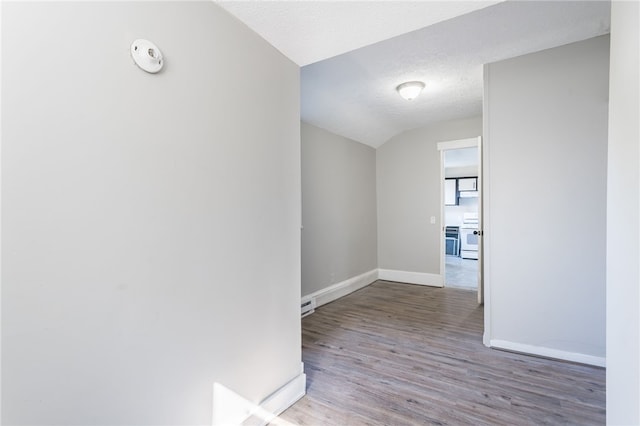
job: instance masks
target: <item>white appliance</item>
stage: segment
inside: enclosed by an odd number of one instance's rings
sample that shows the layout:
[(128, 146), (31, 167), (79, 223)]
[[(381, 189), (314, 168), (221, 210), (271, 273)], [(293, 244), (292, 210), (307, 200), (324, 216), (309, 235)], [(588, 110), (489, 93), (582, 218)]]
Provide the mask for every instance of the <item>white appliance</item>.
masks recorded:
[(460, 245), (461, 243), (460, 257), (467, 259), (478, 259), (478, 213), (464, 213), (463, 218), (463, 222), (460, 228)]
[(459, 193), (459, 197), (462, 198), (478, 198), (479, 194), (478, 195), (478, 191), (460, 191)]

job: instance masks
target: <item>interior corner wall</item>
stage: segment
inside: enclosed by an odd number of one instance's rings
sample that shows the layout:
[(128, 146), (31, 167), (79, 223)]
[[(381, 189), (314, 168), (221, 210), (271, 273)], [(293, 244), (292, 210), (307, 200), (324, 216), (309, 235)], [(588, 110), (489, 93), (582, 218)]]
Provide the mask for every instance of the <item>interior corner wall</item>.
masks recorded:
[(304, 122), (301, 124), (302, 176), (302, 296), (310, 295), (333, 285), (377, 269), (376, 163), (376, 153), (375, 149)]
[(607, 412), (607, 425), (640, 425), (640, 273), (639, 269), (640, 245), (640, 127), (638, 120), (640, 113), (640, 7), (638, 2), (613, 1), (611, 5), (611, 45), (610, 78), (607, 225)]
[[(212, 424), (212, 383), (217, 382), (257, 403), (301, 373), (300, 286), (300, 169), (299, 68), (253, 32), (212, 2), (3, 2), (2, 21), (2, 424), (95, 424), (126, 425)], [(166, 63), (164, 71), (151, 76), (135, 66), (129, 52), (132, 41), (146, 37), (160, 47)]]
[(596, 364), (604, 364), (605, 354), (605, 295), (607, 148), (609, 37), (603, 36), (491, 64), (485, 66), (485, 112), (486, 122), (484, 143), (485, 197), (485, 276), (489, 289), (489, 338), (491, 345)]
[[(421, 274), (440, 275), (440, 231), (443, 221), (441, 214), (440, 152), (437, 148), (437, 142), (448, 141), (476, 137), (482, 135), (482, 116), (472, 118), (447, 121), (402, 133), (392, 138), (377, 149), (378, 259), (380, 269)], [(437, 218), (436, 224), (430, 224), (431, 216)]]

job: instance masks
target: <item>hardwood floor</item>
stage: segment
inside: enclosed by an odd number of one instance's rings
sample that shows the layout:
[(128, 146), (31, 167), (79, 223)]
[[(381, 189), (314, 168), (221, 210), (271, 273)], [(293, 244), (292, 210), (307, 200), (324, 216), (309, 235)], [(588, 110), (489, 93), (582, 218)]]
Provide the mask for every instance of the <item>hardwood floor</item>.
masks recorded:
[(307, 376), (307, 395), (279, 417), (284, 420), (299, 425), (412, 425), (422, 424), (473, 425), (487, 424), (496, 425), (561, 424), (584, 425), (605, 423), (605, 369), (488, 349), (482, 344), (483, 310), (476, 302), (476, 293), (468, 290), (428, 287), (379, 281), (361, 290), (320, 308), (313, 314), (303, 319), (303, 359)]

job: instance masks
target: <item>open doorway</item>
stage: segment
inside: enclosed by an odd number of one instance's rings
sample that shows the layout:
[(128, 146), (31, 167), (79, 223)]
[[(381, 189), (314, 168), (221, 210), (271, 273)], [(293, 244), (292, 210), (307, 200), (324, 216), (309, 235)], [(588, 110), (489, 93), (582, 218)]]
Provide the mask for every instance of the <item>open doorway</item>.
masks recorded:
[(480, 257), (480, 211), (481, 207), (480, 190), (480, 156), (478, 138), (459, 141), (444, 142), (438, 145), (441, 152), (442, 202), (442, 218), (443, 228), (441, 273), (446, 287), (464, 288), (481, 292)]

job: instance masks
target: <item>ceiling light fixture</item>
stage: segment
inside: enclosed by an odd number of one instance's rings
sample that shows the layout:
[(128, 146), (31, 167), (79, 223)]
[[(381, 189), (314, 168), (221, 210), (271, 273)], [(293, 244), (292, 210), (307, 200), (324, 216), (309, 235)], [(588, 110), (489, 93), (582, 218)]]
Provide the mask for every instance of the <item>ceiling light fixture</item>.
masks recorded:
[(401, 84), (396, 87), (396, 89), (401, 97), (407, 100), (412, 100), (416, 98), (421, 92), (425, 88), (425, 83), (420, 81), (410, 81)]

